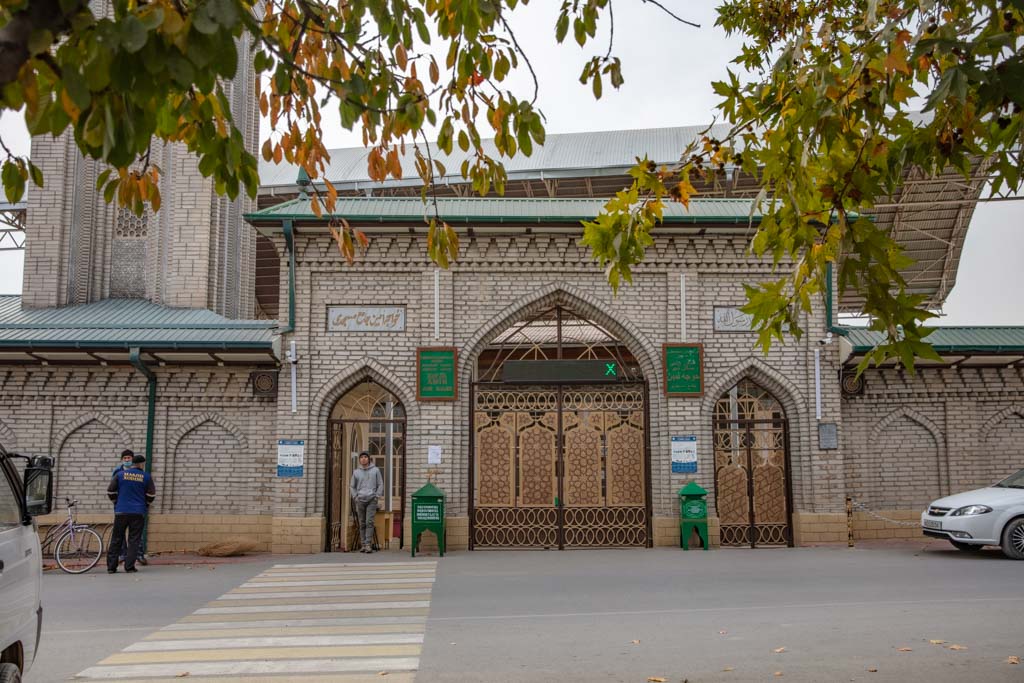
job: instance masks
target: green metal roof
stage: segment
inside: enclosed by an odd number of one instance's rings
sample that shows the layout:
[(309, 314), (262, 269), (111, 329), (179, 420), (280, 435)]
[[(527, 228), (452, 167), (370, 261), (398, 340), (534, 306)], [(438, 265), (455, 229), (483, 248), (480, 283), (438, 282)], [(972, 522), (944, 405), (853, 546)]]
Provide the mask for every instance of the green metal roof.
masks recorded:
[[(980, 327), (937, 327), (924, 339), (940, 353), (969, 353), (974, 352), (999, 353), (1013, 353), (1024, 352), (1024, 327)], [(862, 328), (844, 327), (846, 339), (852, 344), (854, 353), (866, 353), (886, 339), (883, 333)]]
[[(606, 200), (585, 198), (515, 198), (474, 197), (470, 198), (437, 198), (437, 211), (447, 223), (574, 223), (595, 218), (603, 209)], [(428, 213), (433, 213), (433, 200), (426, 204), (418, 197), (339, 197), (332, 217), (361, 222), (421, 222)], [(751, 218), (752, 199), (694, 198), (688, 209), (675, 201), (666, 203), (664, 213), (665, 223), (715, 223), (746, 224)], [(319, 220), (311, 209), (311, 198), (300, 197), (244, 216), (251, 223), (277, 223), (284, 220)], [(761, 220), (760, 212), (754, 211), (753, 220)]]
[(231, 320), (204, 309), (173, 308), (138, 299), (111, 299), (88, 304), (58, 308), (22, 309), (20, 295), (0, 295), (0, 348), (120, 348), (141, 347), (171, 349), (238, 349), (271, 350), (276, 321)]

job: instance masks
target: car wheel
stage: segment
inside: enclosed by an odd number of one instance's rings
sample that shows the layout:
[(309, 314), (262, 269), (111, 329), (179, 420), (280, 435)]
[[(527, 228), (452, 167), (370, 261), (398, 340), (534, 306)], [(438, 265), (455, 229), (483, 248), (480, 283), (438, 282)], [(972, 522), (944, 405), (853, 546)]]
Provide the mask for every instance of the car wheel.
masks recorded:
[(0, 683), (21, 683), (22, 680), (21, 673), (18, 667), (12, 663), (4, 663), (0, 665)]
[(950, 539), (950, 543), (957, 549), (961, 551), (970, 553), (982, 551), (983, 545), (971, 544), (965, 543)]
[(1010, 559), (1019, 560), (1024, 560), (1024, 518), (1020, 518), (1011, 521), (1005, 528), (1002, 537), (1002, 550), (1005, 556)]

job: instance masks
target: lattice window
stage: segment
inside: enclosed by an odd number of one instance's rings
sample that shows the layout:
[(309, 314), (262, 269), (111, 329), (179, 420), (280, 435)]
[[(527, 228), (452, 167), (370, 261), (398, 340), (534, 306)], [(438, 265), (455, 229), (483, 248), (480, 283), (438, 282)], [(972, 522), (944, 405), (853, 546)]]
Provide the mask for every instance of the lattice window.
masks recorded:
[(130, 208), (124, 207), (120, 207), (118, 210), (115, 228), (115, 238), (146, 238), (148, 234), (149, 211), (147, 208), (141, 216), (135, 214)]

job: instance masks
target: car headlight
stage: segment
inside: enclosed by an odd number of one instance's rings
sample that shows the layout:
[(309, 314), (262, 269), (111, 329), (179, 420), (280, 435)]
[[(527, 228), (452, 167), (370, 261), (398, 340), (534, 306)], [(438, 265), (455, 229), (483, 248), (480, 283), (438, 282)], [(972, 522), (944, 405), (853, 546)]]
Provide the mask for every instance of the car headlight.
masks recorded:
[(992, 511), (992, 508), (982, 505), (970, 505), (955, 509), (949, 516), (968, 516), (984, 514)]

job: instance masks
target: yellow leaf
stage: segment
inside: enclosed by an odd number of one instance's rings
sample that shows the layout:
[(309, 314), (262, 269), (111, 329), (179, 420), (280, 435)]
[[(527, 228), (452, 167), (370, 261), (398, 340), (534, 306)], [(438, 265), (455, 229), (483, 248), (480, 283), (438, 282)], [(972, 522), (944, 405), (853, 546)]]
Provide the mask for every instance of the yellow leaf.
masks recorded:
[(878, 672), (878, 669), (874, 667), (870, 667), (872, 668), (868, 668), (867, 671), (870, 672), (874, 673)]
[(948, 649), (956, 651), (966, 650), (969, 648), (966, 646), (959, 645), (957, 644), (953, 644), (948, 647)]
[(730, 672), (734, 670), (734, 668), (730, 666), (723, 668), (722, 672)]
[(905, 647), (898, 648), (898, 651), (903, 652), (908, 652), (912, 651), (912, 648), (906, 647)]
[(667, 678), (661, 677), (652, 676), (647, 678), (648, 683), (666, 683)]
[(640, 643), (641, 641), (637, 639), (630, 642), (635, 645), (641, 644)]
[(781, 671), (776, 671), (774, 674), (775, 677), (781, 677), (783, 676), (783, 672)]
[(930, 642), (928, 643), (935, 645), (939, 645), (944, 644), (947, 642), (943, 640), (933, 639), (928, 641)]
[(782, 653), (787, 652), (786, 647), (780, 647), (773, 650), (776, 653)]
[(1007, 663), (1013, 665), (1018, 665), (1020, 664), (1020, 660), (1019, 656), (1009, 656), (1007, 660)]

